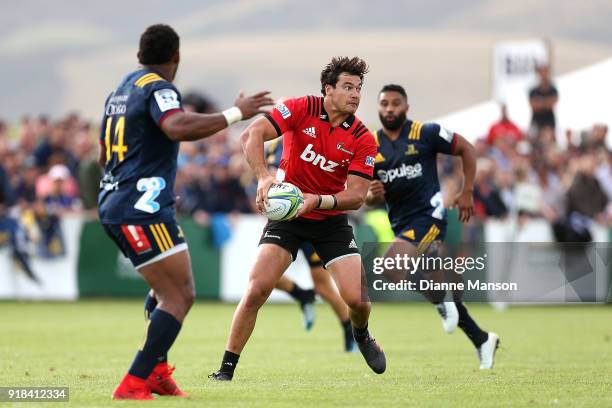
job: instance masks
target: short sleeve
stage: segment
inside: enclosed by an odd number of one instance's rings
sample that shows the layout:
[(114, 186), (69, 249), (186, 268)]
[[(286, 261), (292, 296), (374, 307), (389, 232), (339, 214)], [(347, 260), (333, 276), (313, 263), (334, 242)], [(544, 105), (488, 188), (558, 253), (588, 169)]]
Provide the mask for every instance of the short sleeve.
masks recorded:
[(423, 125), (422, 132), (423, 138), (431, 147), (433, 152), (447, 154), (452, 154), (456, 141), (456, 134), (439, 125), (434, 123), (433, 123)]
[(165, 81), (159, 81), (154, 85), (149, 94), (148, 107), (150, 116), (160, 128), (164, 120), (171, 115), (183, 110), (180, 93), (178, 91), (173, 85)]
[(265, 116), (272, 124), (276, 130), (278, 135), (279, 136), (292, 129), (296, 126), (303, 114), (305, 109), (304, 108), (307, 102), (307, 98), (305, 96), (300, 98), (296, 98), (288, 99), (282, 102), (277, 103), (271, 111), (265, 114)]
[(376, 144), (374, 138), (369, 131), (358, 139), (355, 155), (349, 166), (348, 173), (351, 174), (360, 176), (369, 180), (373, 177), (375, 161), (377, 150)]

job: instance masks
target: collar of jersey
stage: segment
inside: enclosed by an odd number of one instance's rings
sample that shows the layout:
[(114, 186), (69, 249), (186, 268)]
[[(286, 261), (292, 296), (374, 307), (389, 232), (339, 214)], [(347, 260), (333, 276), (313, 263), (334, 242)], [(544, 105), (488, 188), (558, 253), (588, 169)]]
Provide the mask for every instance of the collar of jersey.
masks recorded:
[[(338, 127), (342, 127), (345, 130), (349, 130), (352, 126), (354, 123), (355, 119), (355, 115), (351, 114), (345, 121), (341, 123)], [(325, 109), (323, 101), (324, 101), (324, 97), (318, 97), (321, 98), (321, 112), (320, 119), (329, 123), (329, 116)]]
[(129, 82), (132, 78), (136, 78), (146, 73), (153, 73), (157, 74), (161, 77), (163, 78), (162, 74), (158, 71), (152, 68), (146, 66), (142, 66), (141, 68), (137, 70), (132, 72), (125, 77), (122, 82), (124, 83)]
[(157, 74), (161, 77), (164, 78), (160, 71), (157, 70), (153, 68), (147, 66), (143, 66), (141, 70), (142, 71), (148, 71), (149, 73), (153, 73)]

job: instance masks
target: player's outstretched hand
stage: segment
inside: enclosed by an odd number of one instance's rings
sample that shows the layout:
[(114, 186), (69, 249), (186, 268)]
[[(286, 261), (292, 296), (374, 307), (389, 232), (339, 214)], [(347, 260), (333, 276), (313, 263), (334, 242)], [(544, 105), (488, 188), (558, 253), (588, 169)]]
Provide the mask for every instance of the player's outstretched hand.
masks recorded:
[(319, 201), (319, 195), (307, 193), (304, 193), (304, 202), (299, 209), (295, 217), (297, 218), (308, 213), (317, 208)]
[(270, 91), (262, 91), (250, 96), (244, 96), (244, 93), (241, 91), (239, 95), (234, 104), (235, 106), (239, 108), (242, 113), (242, 119), (249, 119), (259, 113), (265, 113), (266, 111), (261, 109), (262, 107), (274, 105), (274, 100), (269, 97)]
[(473, 196), (471, 191), (463, 191), (456, 196), (454, 202), (453, 206), (459, 208), (460, 213), (459, 216), (459, 220), (462, 222), (467, 223), (470, 219), (473, 214), (474, 209)]
[(268, 196), (267, 195), (270, 188), (276, 181), (272, 175), (267, 175), (257, 180), (258, 182), (256, 200), (256, 205), (259, 211), (263, 214), (265, 207), (269, 206)]

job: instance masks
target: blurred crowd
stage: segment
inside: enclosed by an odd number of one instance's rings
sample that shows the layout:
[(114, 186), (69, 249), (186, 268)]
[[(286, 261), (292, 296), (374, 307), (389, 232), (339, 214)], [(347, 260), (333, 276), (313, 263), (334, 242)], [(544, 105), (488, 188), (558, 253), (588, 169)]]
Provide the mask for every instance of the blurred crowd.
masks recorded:
[[(0, 246), (10, 241), (14, 247), (19, 246), (16, 237), (20, 235), (30, 237), (29, 241), (39, 243), (38, 255), (55, 256), (64, 254), (64, 245), (59, 221), (63, 214), (76, 212), (95, 217), (96, 212), (99, 182), (103, 172), (97, 162), (98, 148), (98, 127), (80, 118), (78, 114), (72, 113), (61, 119), (52, 120), (45, 116), (23, 117), (19, 123), (10, 127), (0, 120)], [(227, 222), (220, 214), (249, 213), (255, 211), (254, 203), (248, 196), (254, 194), (256, 187), (249, 168), (242, 155), (236, 132), (223, 131), (205, 140), (181, 144), (178, 160), (178, 167), (175, 190), (177, 198), (177, 213), (191, 217), (201, 225), (226, 226)], [(184, 105), (186, 110), (208, 113), (218, 111), (213, 103), (206, 97), (196, 93), (185, 94)]]
[[(242, 148), (238, 140), (239, 131), (227, 129), (209, 138), (191, 143), (182, 143), (179, 150), (178, 165), (175, 192), (178, 196), (177, 205), (177, 212), (184, 215), (191, 215), (199, 225), (208, 225), (215, 220), (213, 215), (220, 214), (251, 213), (256, 211), (254, 200), (256, 189), (256, 182), (242, 152)], [(185, 110), (203, 113), (211, 113), (219, 111), (212, 101), (201, 94), (195, 93), (187, 93), (183, 99), (183, 103)]]
[[(591, 241), (589, 230), (593, 222), (605, 225), (612, 226), (612, 153), (606, 145), (608, 129), (605, 124), (594, 123), (590, 129), (566, 130), (563, 141), (558, 141), (554, 108), (561, 97), (550, 79), (550, 67), (542, 66), (537, 69), (539, 83), (528, 93), (529, 101), (532, 111), (532, 120), (529, 129), (521, 129), (508, 117), (506, 106), (500, 105), (500, 119), (491, 125), (489, 132), (474, 143), (478, 158), (474, 194), (476, 219), (516, 217), (520, 224), (533, 219), (545, 219), (552, 224), (555, 237), (558, 241)], [(443, 172), (452, 189), (459, 182), (454, 178), (458, 171), (456, 161), (444, 160), (442, 166)]]
[[(514, 217), (522, 221), (542, 217), (552, 223), (559, 240), (580, 240), (589, 238), (583, 234), (593, 222), (612, 226), (612, 154), (606, 145), (607, 126), (594, 123), (591, 129), (566, 132), (565, 143), (558, 143), (554, 108), (560, 96), (551, 80), (548, 67), (538, 67), (540, 83), (529, 92), (529, 100), (534, 115), (529, 129), (521, 129), (508, 117), (506, 107), (500, 105), (500, 119), (474, 143), (478, 158), (474, 195), (476, 219), (481, 221), (489, 217), (501, 218)], [(44, 116), (26, 117), (11, 127), (0, 121), (0, 218), (10, 216), (20, 220), (30, 236), (37, 235), (48, 244), (44, 246), (49, 253), (62, 252), (61, 235), (55, 234), (60, 216), (67, 212), (81, 212), (95, 216), (99, 181), (102, 171), (97, 164), (97, 125), (92, 125), (74, 113), (54, 121)], [(241, 151), (237, 130), (226, 130), (202, 141), (181, 144), (175, 190), (178, 214), (192, 217), (201, 226), (227, 223), (227, 214), (255, 212), (253, 196), (256, 190), (256, 183)], [(460, 163), (456, 158), (444, 157), (440, 159), (440, 171), (447, 200), (460, 184)], [(199, 93), (187, 93), (183, 100), (186, 110), (208, 113), (219, 111), (211, 100)], [(0, 245), (3, 237), (0, 227)]]

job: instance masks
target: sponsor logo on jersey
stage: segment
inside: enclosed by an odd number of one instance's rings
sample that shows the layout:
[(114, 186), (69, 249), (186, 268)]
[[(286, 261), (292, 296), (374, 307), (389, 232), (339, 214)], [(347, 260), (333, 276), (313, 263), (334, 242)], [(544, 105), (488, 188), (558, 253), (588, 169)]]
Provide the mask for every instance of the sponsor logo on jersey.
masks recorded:
[(401, 235), (409, 239), (413, 240), (417, 239), (415, 237), (415, 233), (414, 229), (411, 229), (405, 232)]
[(399, 178), (413, 179), (422, 176), (423, 172), (421, 163), (417, 163), (413, 165), (406, 165), (405, 163), (401, 163), (403, 164), (399, 167), (387, 170), (379, 170), (377, 174), (380, 180), (384, 183), (390, 183)]
[(178, 99), (178, 94), (174, 90), (170, 89), (162, 89), (154, 92), (154, 96), (161, 112), (164, 112), (173, 109), (179, 109), (181, 105)]
[(106, 110), (105, 113), (107, 116), (118, 115), (122, 115), (126, 113), (127, 108), (126, 104), (122, 104), (110, 103), (106, 106)]
[(414, 144), (408, 144), (407, 149), (405, 153), (405, 155), (416, 155), (419, 153), (417, 149), (416, 149)]
[(344, 142), (341, 142), (337, 144), (337, 148), (338, 150), (348, 154), (352, 156), (354, 155), (354, 153), (344, 148)]
[(139, 255), (143, 253), (148, 252), (152, 250), (150, 243), (142, 227), (138, 225), (121, 225), (121, 229), (124, 235), (134, 252)]
[(303, 133), (313, 138), (316, 138), (316, 129), (313, 125), (313, 127), (309, 127), (302, 130)]
[(100, 189), (104, 189), (106, 191), (113, 191), (118, 190), (118, 181), (115, 181), (113, 175), (110, 173), (106, 173), (102, 179), (101, 180), (99, 186)]
[(355, 240), (356, 239), (352, 239), (349, 244), (348, 247), (349, 248), (357, 249), (358, 248), (356, 243)]
[(264, 238), (273, 238), (281, 240), (281, 237), (277, 235), (273, 235), (268, 233), (270, 232), (266, 230), (265, 235), (264, 233)]
[(290, 111), (285, 104), (281, 103), (277, 103), (274, 108), (277, 109), (282, 116), (283, 119), (287, 119), (288, 118), (291, 116), (291, 112)]
[(366, 166), (374, 167), (376, 161), (374, 157), (370, 156), (366, 156), (365, 163)]
[(452, 142), (454, 133), (448, 130), (441, 126), (440, 127), (439, 136), (441, 137), (449, 143), (451, 143)]
[(321, 154), (317, 154), (313, 149), (313, 144), (308, 144), (300, 156), (301, 159), (318, 167), (322, 170), (329, 172), (335, 172), (334, 168), (338, 166), (338, 163), (327, 159), (323, 156)]
[(109, 98), (109, 102), (112, 103), (123, 103), (127, 102), (128, 98), (128, 95), (113, 95), (113, 96)]

